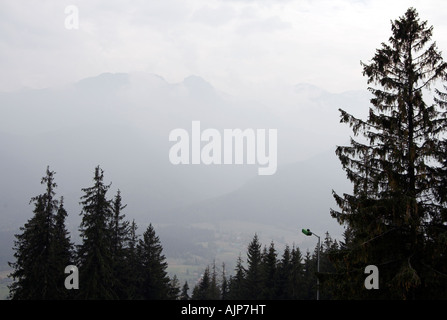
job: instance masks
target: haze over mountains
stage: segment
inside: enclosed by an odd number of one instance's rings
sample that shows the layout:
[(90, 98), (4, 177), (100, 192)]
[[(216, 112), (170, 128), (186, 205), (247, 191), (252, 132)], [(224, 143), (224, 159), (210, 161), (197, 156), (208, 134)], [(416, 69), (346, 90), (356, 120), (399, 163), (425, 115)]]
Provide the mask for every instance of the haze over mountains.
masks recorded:
[[(0, 174), (2, 178), (0, 185), (0, 269), (11, 259), (12, 235), (31, 217), (33, 208), (29, 203), (30, 198), (44, 192), (40, 182), (47, 165), (56, 172), (57, 196), (64, 196), (68, 214), (68, 228), (75, 235), (79, 221), (81, 188), (91, 186), (95, 166), (100, 165), (105, 174), (105, 182), (112, 182), (109, 198), (119, 189), (127, 206), (125, 212), (128, 219), (135, 219), (138, 225), (152, 223), (159, 226), (161, 242), (174, 243), (175, 236), (168, 227), (184, 228), (186, 236), (202, 225), (253, 235), (256, 231), (267, 239), (276, 234), (284, 239), (306, 244), (307, 239), (298, 232), (303, 226), (322, 233), (328, 231), (336, 238), (343, 230), (329, 215), (329, 207), (336, 207), (330, 192), (333, 188), (338, 192), (351, 190), (334, 152), (335, 146), (349, 142), (350, 129), (339, 123), (339, 107), (360, 116), (366, 114), (369, 102), (368, 92), (364, 91), (333, 94), (308, 84), (300, 84), (253, 99), (229, 96), (198, 76), (190, 76), (180, 83), (169, 83), (155, 74), (103, 74), (68, 85), (40, 90), (24, 89), (16, 92), (0, 93), (0, 147), (2, 151)], [(172, 165), (168, 159), (169, 150), (173, 143), (168, 140), (169, 132), (176, 128), (183, 128), (189, 131), (193, 120), (199, 120), (203, 128), (228, 129), (237, 128), (278, 129), (278, 170), (274, 176), (257, 176), (257, 165)], [(264, 227), (270, 231), (263, 234)]]

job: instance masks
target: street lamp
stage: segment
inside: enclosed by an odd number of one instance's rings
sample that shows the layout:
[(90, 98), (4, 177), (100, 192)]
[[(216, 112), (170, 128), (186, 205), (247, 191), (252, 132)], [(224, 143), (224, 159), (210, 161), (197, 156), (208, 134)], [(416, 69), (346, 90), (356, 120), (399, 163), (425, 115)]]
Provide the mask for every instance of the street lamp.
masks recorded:
[[(302, 229), (302, 233), (306, 235), (307, 236), (311, 236), (313, 235), (317, 237), (318, 239), (317, 256), (317, 273), (319, 273), (319, 268), (320, 244), (320, 236), (319, 236), (312, 232), (308, 229)], [(317, 275), (317, 300), (319, 300), (319, 280)]]

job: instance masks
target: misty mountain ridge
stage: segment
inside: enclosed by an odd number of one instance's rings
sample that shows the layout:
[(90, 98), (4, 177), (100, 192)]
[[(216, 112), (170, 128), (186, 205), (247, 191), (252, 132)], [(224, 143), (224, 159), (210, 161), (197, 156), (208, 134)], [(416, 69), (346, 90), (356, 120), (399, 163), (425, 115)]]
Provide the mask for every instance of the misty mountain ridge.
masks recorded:
[[(368, 101), (367, 93), (345, 94), (332, 94), (309, 84), (302, 84), (285, 89), (288, 93), (276, 104), (238, 98), (219, 91), (201, 77), (191, 76), (178, 83), (171, 84), (158, 75), (146, 74), (106, 73), (63, 86), (38, 90), (29, 89), (0, 94), (1, 117), (0, 122), (0, 147), (5, 151), (0, 170), (2, 178), (0, 201), (1, 231), (11, 235), (31, 217), (33, 208), (29, 203), (30, 198), (45, 191), (39, 182), (48, 164), (56, 173), (57, 196), (64, 196), (71, 232), (76, 232), (80, 212), (79, 199), (82, 194), (81, 189), (91, 185), (95, 165), (104, 169), (106, 183), (113, 182), (109, 197), (113, 196), (117, 189), (121, 190), (128, 220), (135, 218), (137, 223), (146, 224), (150, 222), (165, 226), (174, 223), (221, 223), (231, 221), (230, 228), (237, 229), (237, 223), (244, 221), (291, 230), (307, 225), (339, 234), (339, 227), (328, 214), (332, 203), (331, 187), (339, 191), (347, 187), (345, 178), (334, 152), (336, 144), (347, 143), (349, 136), (345, 127), (339, 124), (338, 107), (362, 108)], [(169, 132), (178, 127), (189, 131), (193, 120), (201, 121), (202, 128), (214, 128), (220, 130), (227, 128), (278, 129), (278, 172), (273, 176), (257, 176), (257, 165), (171, 165), (168, 156), (172, 143), (168, 141)], [(12, 240), (8, 243), (2, 242), (10, 251)]]

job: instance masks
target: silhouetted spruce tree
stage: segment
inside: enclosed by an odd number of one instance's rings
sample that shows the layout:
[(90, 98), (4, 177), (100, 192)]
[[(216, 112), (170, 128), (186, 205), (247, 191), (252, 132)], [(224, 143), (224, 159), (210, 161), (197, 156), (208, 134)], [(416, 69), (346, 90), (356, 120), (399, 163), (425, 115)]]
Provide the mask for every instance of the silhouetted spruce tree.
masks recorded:
[(221, 289), (217, 279), (217, 273), (216, 269), (215, 262), (213, 262), (212, 271), (209, 265), (206, 268), (198, 284), (194, 287), (192, 297), (190, 297), (194, 300), (221, 300)]
[(290, 282), (290, 289), (289, 298), (295, 300), (301, 300), (305, 298), (302, 293), (304, 285), (304, 274), (303, 257), (299, 248), (300, 247), (293, 247), (291, 253), (291, 259), (290, 257), (291, 264), (291, 268), (289, 280)]
[(435, 42), (431, 42), (433, 27), (428, 27), (426, 21), (421, 21), (415, 9), (411, 8), (403, 16), (392, 22), (392, 36), (376, 52), (369, 64), (362, 63), (363, 73), (376, 87), (369, 88), (373, 96), (367, 121), (361, 120), (341, 110), (341, 122), (351, 126), (355, 135), (363, 134), (363, 140), (351, 140), (350, 146), (339, 146), (336, 152), (347, 175), (353, 184), (353, 194), (338, 195), (334, 191), (334, 196), (341, 211), (331, 210), (332, 216), (352, 229), (352, 242), (343, 259), (351, 269), (363, 269), (370, 264), (379, 266), (380, 272), (380, 290), (363, 290), (364, 275), (358, 276), (356, 272), (346, 272), (348, 267), (338, 271), (346, 274), (345, 280), (358, 286), (351, 298), (398, 298), (407, 299), (445, 296), (447, 266), (438, 264), (440, 256), (435, 254), (437, 246), (434, 233), (439, 227), (445, 236), (445, 209), (439, 194), (439, 182), (446, 179), (440, 175), (439, 160), (446, 150), (439, 139), (446, 129), (445, 105), (430, 103), (423, 96), (424, 90), (429, 90), (439, 80), (445, 80), (447, 65), (443, 60)]
[(327, 278), (336, 273), (335, 265), (332, 260), (332, 253), (338, 253), (338, 245), (337, 241), (332, 239), (328, 232), (326, 232), (325, 237), (321, 246), (320, 250), (320, 273), (318, 274), (320, 285), (320, 300), (328, 300), (332, 299), (332, 289), (333, 283), (326, 281)]
[(128, 273), (126, 277), (126, 289), (129, 299), (138, 299), (139, 297), (138, 293), (139, 289), (139, 285), (141, 280), (140, 269), (140, 263), (137, 250), (138, 244), (139, 239), (137, 235), (137, 226), (134, 219), (129, 227), (129, 234), (126, 240), (125, 253), (125, 260), (127, 267)]
[(278, 266), (278, 297), (283, 300), (291, 298), (292, 294), (293, 287), (293, 283), (290, 281), (291, 279), (293, 267), (292, 264), (290, 252), (290, 247), (287, 245), (285, 248), (282, 256)]
[(308, 249), (304, 258), (304, 275), (302, 292), (303, 294), (303, 300), (316, 300), (316, 260), (312, 256)]
[(260, 297), (261, 299), (272, 300), (278, 298), (278, 289), (277, 280), (278, 274), (277, 269), (277, 253), (272, 240), (268, 250), (265, 246), (262, 256), (261, 268), (263, 284), (262, 285), (262, 293)]
[(186, 280), (182, 288), (179, 299), (182, 300), (187, 301), (185, 300), (190, 300), (189, 291), (189, 286)]
[[(24, 226), (20, 228), (21, 234), (17, 234), (14, 249), (15, 262), (8, 264), (14, 269), (10, 276), (14, 282), (9, 286), (11, 299), (19, 300), (26, 299), (38, 300), (43, 299), (61, 299), (61, 292), (64, 287), (64, 281), (59, 282), (59, 280), (64, 273), (65, 266), (61, 269), (60, 267), (63, 257), (58, 257), (59, 251), (55, 244), (56, 233), (55, 216), (58, 209), (58, 201), (54, 198), (57, 185), (54, 181), (54, 172), (47, 167), (46, 176), (42, 178), (41, 183), (46, 186), (46, 192), (31, 199), (30, 203), (33, 202), (35, 207), (33, 211), (34, 215)], [(59, 219), (59, 223), (64, 222)], [(60, 224), (58, 227), (63, 228)]]
[(247, 253), (247, 267), (245, 275), (245, 299), (254, 299), (252, 300), (260, 299), (263, 289), (262, 285), (263, 285), (262, 263), (261, 246), (257, 234), (255, 234), (252, 240), (248, 246)]
[(139, 275), (140, 280), (139, 291), (139, 296), (145, 300), (164, 300), (169, 298), (169, 287), (170, 279), (167, 273), (167, 264), (166, 259), (162, 252), (163, 249), (158, 236), (157, 236), (151, 223), (143, 234), (143, 239), (140, 239), (137, 248), (139, 262), (140, 266)]
[(193, 292), (191, 298), (193, 300), (209, 300), (210, 298), (211, 284), (211, 280), (210, 269), (208, 265), (205, 269), (203, 274), (198, 284), (194, 287)]
[(113, 213), (111, 203), (107, 198), (107, 192), (111, 185), (105, 185), (103, 181), (104, 177), (103, 171), (99, 166), (95, 168), (94, 183), (92, 187), (81, 189), (85, 194), (81, 197), (82, 213), (81, 211), (82, 219), (80, 227), (80, 234), (82, 242), (78, 248), (79, 281), (80, 285), (78, 298), (91, 300), (96, 299), (117, 299), (119, 295), (114, 291), (115, 285), (115, 273), (113, 267), (112, 231), (110, 228), (110, 223)]
[[(333, 299), (345, 300), (350, 299), (355, 296), (355, 294), (358, 290), (358, 286), (361, 286), (365, 277), (364, 268), (358, 268), (355, 262), (344, 258), (347, 258), (349, 253), (352, 249), (353, 245), (352, 229), (349, 227), (345, 229), (343, 236), (343, 241), (340, 241), (337, 249), (330, 252), (329, 256), (335, 271), (322, 279), (331, 294)], [(360, 282), (345, 281), (347, 279), (360, 279)]]
[(129, 281), (131, 276), (132, 267), (127, 260), (126, 255), (128, 251), (126, 247), (127, 242), (130, 235), (130, 231), (129, 222), (125, 220), (125, 215), (121, 212), (128, 206), (122, 204), (122, 199), (120, 190), (118, 190), (111, 204), (112, 208), (112, 214), (111, 219), (109, 222), (109, 227), (111, 231), (111, 252), (113, 264), (114, 278), (114, 286), (113, 290), (120, 299), (129, 299), (131, 294), (129, 291)]
[(220, 300), (221, 298), (221, 290), (220, 285), (217, 278), (217, 273), (215, 261), (213, 261), (212, 267), (211, 280), (208, 300)]
[(241, 256), (239, 256), (237, 260), (236, 266), (235, 269), (235, 274), (234, 276), (230, 276), (229, 281), (229, 288), (228, 299), (231, 300), (238, 300), (245, 299), (246, 297), (245, 274), (245, 269), (244, 269)]
[(173, 275), (170, 279), (168, 295), (168, 299), (171, 300), (179, 300), (181, 295), (180, 286), (179, 281), (176, 275)]
[(226, 300), (228, 299), (229, 289), (229, 283), (226, 276), (225, 265), (225, 263), (222, 263), (222, 270), (221, 289), (221, 298), (222, 300)]
[(55, 276), (58, 290), (57, 297), (61, 299), (70, 299), (74, 297), (75, 292), (72, 290), (67, 290), (64, 285), (67, 274), (63, 273), (66, 267), (74, 263), (74, 244), (71, 242), (69, 233), (66, 228), (65, 222), (68, 215), (64, 206), (64, 198), (61, 197), (54, 220), (55, 220), (53, 241), (54, 245), (55, 265), (55, 270), (58, 270)]

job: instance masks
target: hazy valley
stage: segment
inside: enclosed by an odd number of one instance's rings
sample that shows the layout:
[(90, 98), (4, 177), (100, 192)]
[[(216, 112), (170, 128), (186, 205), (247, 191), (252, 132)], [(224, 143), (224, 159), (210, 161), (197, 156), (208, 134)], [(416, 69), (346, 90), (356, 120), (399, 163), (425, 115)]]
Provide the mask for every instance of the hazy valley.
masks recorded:
[[(57, 197), (64, 196), (68, 215), (67, 226), (76, 242), (79, 222), (81, 188), (91, 186), (95, 166), (100, 165), (105, 173), (105, 182), (112, 182), (110, 197), (119, 189), (127, 206), (124, 213), (129, 220), (135, 219), (141, 233), (150, 222), (154, 225), (162, 243), (172, 272), (182, 279), (194, 280), (205, 266), (215, 260), (217, 265), (225, 262), (229, 274), (238, 255), (244, 252), (252, 236), (257, 233), (265, 246), (273, 240), (280, 250), (286, 244), (313, 249), (316, 242), (299, 233), (300, 228), (308, 227), (323, 235), (327, 231), (335, 238), (341, 237), (342, 229), (329, 214), (329, 209), (335, 206), (330, 190), (351, 191), (334, 151), (336, 144), (347, 144), (350, 130), (339, 123), (338, 108), (365, 113), (369, 95), (363, 91), (332, 94), (308, 84), (287, 87), (279, 99), (246, 100), (224, 94), (200, 77), (192, 76), (180, 83), (172, 84), (155, 75), (104, 74), (70, 85), (41, 90), (24, 90), (0, 94), (0, 104), (3, 115), (0, 119), (0, 146), (2, 150), (0, 196), (0, 270), (7, 270), (12, 257), (13, 235), (32, 215), (31, 198), (43, 191), (40, 181), (48, 164), (56, 173)], [(220, 130), (227, 128), (278, 129), (278, 170), (274, 176), (257, 176), (257, 165), (172, 165), (167, 157), (172, 144), (167, 138), (173, 128), (190, 128), (193, 120), (200, 120), (203, 126)]]

